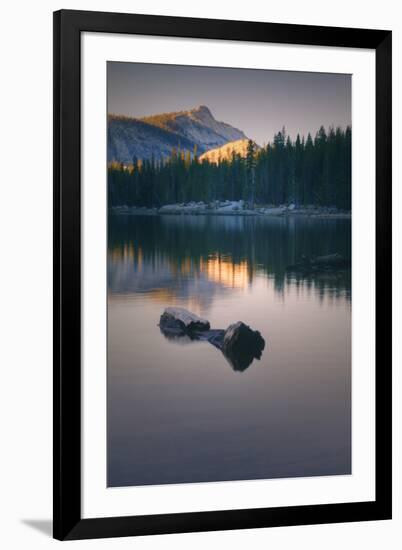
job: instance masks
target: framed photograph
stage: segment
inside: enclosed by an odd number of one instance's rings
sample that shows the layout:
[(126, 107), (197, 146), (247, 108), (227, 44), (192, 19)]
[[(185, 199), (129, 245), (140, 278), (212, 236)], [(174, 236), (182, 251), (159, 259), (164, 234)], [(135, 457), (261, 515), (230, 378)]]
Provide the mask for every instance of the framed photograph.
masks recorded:
[(391, 508), (391, 31), (369, 30), (60, 10), (54, 14), (54, 535), (58, 540), (389, 519)]

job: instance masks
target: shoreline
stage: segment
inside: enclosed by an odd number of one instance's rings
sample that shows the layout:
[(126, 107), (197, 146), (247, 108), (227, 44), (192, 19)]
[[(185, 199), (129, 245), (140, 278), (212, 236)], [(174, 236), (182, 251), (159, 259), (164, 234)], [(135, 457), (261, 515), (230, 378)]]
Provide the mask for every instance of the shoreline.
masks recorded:
[(297, 217), (304, 217), (320, 219), (351, 219), (351, 211), (343, 211), (332, 208), (322, 207), (308, 207), (298, 208), (293, 205), (287, 206), (259, 206), (252, 210), (245, 208), (233, 203), (229, 203), (222, 206), (213, 206), (201, 204), (187, 204), (167, 205), (157, 208), (138, 207), (134, 206), (130, 207), (125, 205), (112, 207), (109, 209), (111, 214), (118, 215), (162, 216), (204, 215), (211, 216), (228, 216), (284, 218)]

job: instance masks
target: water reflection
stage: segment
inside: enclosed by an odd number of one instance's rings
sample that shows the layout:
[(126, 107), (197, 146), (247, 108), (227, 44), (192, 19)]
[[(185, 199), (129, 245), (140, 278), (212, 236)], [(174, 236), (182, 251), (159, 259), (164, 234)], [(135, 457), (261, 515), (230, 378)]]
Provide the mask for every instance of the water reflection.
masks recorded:
[(258, 336), (262, 339), (257, 344), (248, 342), (242, 343), (233, 349), (225, 349), (222, 345), (222, 341), (224, 337), (225, 330), (221, 329), (214, 329), (201, 333), (185, 333), (159, 324), (161, 334), (169, 341), (181, 345), (185, 345), (201, 341), (212, 344), (220, 351), (233, 370), (239, 372), (244, 372), (253, 363), (254, 359), (260, 360), (265, 346), (265, 340)]
[(260, 360), (262, 356), (263, 350), (258, 350), (254, 351), (249, 349), (245, 349), (238, 352), (221, 352), (233, 370), (239, 372), (243, 372), (251, 366), (254, 360)]
[[(179, 216), (147, 217), (111, 215), (109, 221), (108, 277), (108, 486), (123, 486), (351, 474), (351, 294), (350, 271), (302, 275), (287, 273), (287, 266), (297, 263), (302, 256), (319, 256), (337, 252), (350, 259), (351, 223), (347, 220), (297, 219), (272, 219), (233, 217)], [(167, 340), (157, 327), (164, 307), (179, 305), (209, 320), (211, 327), (223, 329), (240, 320), (261, 334), (267, 344), (260, 360), (232, 360), (208, 343), (187, 338)]]
[(350, 259), (350, 221), (301, 218), (273, 218), (269, 219), (244, 217), (172, 216), (156, 217), (112, 216), (109, 234), (109, 256), (108, 260), (109, 290), (114, 293), (145, 293), (155, 301), (162, 303), (176, 299), (189, 301), (199, 308), (207, 309), (216, 293), (220, 294), (238, 289), (243, 290), (253, 285), (254, 278), (260, 274), (273, 280), (275, 290), (283, 296), (291, 285), (301, 292), (315, 292), (322, 298), (327, 296), (333, 299), (351, 297), (351, 283), (350, 270), (342, 270), (326, 273), (321, 272), (313, 274), (287, 273), (286, 267), (299, 261), (302, 256), (311, 257), (338, 252)]

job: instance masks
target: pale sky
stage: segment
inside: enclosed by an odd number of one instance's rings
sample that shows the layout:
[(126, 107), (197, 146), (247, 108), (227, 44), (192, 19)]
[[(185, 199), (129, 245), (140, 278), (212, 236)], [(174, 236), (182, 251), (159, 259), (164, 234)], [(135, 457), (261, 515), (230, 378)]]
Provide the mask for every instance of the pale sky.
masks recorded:
[(108, 113), (137, 117), (167, 112), (186, 110), (202, 105), (208, 106), (215, 118), (243, 130), (245, 134), (261, 145), (273, 139), (273, 135), (284, 126), (291, 137), (295, 138), (297, 133), (306, 136), (310, 130), (313, 136), (322, 124), (327, 129), (330, 125), (345, 127), (351, 123), (351, 75), (338, 74), (258, 70), (133, 63), (108, 62)]

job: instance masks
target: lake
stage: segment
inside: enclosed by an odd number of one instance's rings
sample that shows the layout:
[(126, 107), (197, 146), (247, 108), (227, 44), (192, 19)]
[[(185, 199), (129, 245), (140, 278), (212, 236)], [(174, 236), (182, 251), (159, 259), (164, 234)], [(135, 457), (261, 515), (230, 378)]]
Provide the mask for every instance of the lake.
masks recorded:
[[(285, 267), (307, 257), (337, 252), (351, 258), (351, 220), (296, 217), (283, 218), (228, 216), (149, 216), (109, 215), (108, 262), (108, 486), (123, 486), (307, 476), (351, 474), (351, 292), (350, 271), (305, 276), (288, 274)], [(212, 328), (224, 328), (239, 320), (261, 333), (266, 343), (261, 359), (256, 359), (244, 370), (236, 370), (220, 351), (207, 342), (198, 342), (187, 339), (169, 340), (160, 331), (158, 324), (164, 307), (181, 306), (209, 320)]]

